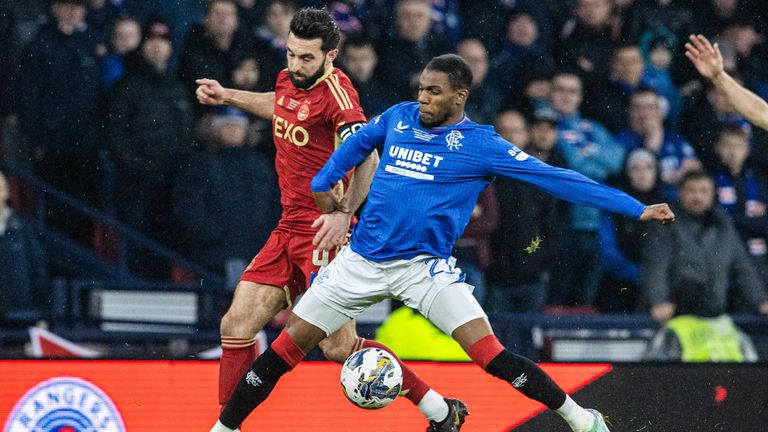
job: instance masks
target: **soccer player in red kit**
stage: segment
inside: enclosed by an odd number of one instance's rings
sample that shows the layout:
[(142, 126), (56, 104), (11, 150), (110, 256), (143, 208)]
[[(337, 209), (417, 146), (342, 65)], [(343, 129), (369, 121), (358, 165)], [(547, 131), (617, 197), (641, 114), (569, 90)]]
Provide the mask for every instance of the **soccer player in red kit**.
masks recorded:
[[(357, 94), (348, 78), (331, 64), (338, 54), (339, 29), (326, 10), (306, 8), (297, 12), (291, 23), (287, 47), (287, 68), (279, 74), (274, 93), (256, 93), (224, 88), (214, 80), (198, 79), (197, 97), (200, 103), (208, 105), (230, 104), (272, 120), (274, 141), (277, 151), (276, 162), (283, 212), (278, 226), (245, 271), (236, 289), (232, 304), (221, 321), (222, 354), (219, 381), (219, 402), (223, 407), (257, 356), (254, 347), (256, 333), (281, 310), (291, 306), (296, 297), (306, 290), (313, 276), (334, 257), (326, 249), (344, 243), (355, 210), (361, 205), (367, 193), (378, 159), (375, 153), (358, 166), (350, 179), (346, 178), (337, 188), (341, 204), (337, 211), (326, 215), (318, 209), (310, 189), (310, 182), (340, 143), (366, 123)], [(402, 363), (404, 395), (418, 406), (430, 423), (428, 431), (458, 431), (468, 413), (465, 405), (456, 399), (444, 399)], [(328, 359), (342, 363), (353, 351), (368, 347), (376, 347), (391, 351), (379, 343), (358, 337), (352, 321), (319, 345)], [(271, 346), (278, 356), (295, 351), (283, 346), (292, 340), (276, 340)], [(289, 368), (301, 359), (283, 359)]]

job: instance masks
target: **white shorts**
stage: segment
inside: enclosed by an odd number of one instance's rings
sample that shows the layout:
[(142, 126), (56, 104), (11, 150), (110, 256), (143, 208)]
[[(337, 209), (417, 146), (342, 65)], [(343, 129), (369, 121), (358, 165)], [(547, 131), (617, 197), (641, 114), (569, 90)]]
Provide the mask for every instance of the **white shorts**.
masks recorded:
[(388, 298), (394, 298), (419, 311), (446, 334), (451, 335), (456, 328), (474, 319), (488, 317), (471, 293), (474, 288), (464, 282), (464, 274), (455, 266), (456, 258), (444, 259), (429, 255), (421, 255), (409, 260), (396, 260), (384, 262), (373, 262), (356, 253), (349, 247), (344, 247), (330, 264), (318, 274), (310, 288), (298, 302), (293, 310), (299, 317), (323, 330), (330, 335), (370, 306)]

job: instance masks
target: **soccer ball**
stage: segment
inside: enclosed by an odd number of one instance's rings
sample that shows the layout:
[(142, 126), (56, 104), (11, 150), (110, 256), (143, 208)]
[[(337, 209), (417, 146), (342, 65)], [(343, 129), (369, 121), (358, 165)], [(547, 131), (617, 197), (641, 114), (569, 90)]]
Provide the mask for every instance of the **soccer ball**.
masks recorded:
[(354, 404), (365, 409), (377, 409), (385, 407), (395, 400), (402, 387), (402, 368), (393, 355), (378, 348), (366, 348), (350, 355), (343, 365), (340, 378), (343, 391), (346, 397)]

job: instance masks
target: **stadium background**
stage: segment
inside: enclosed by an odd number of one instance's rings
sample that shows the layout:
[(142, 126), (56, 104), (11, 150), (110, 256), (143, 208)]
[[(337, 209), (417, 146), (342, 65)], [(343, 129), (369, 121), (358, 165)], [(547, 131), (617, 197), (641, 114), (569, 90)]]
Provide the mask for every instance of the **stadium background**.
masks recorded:
[[(203, 430), (215, 415), (215, 362), (190, 360), (218, 344), (217, 324), (239, 271), (258, 249), (280, 212), (275, 188), (268, 169), (274, 157), (268, 123), (238, 113), (201, 109), (193, 100), (191, 79), (204, 75), (233, 86), (266, 92), (284, 63), (280, 32), (293, 7), (327, 5), (352, 45), (370, 46), (378, 61), (372, 78), (345, 61), (344, 52), (337, 63), (353, 77), (367, 115), (373, 115), (392, 103), (412, 97), (407, 78), (434, 55), (457, 49), (465, 39), (477, 39), (481, 44), (464, 44), (469, 62), (487, 67), (486, 79), (475, 88), (470, 114), (476, 121), (501, 124), (497, 114), (514, 110), (532, 123), (553, 121), (545, 98), (522, 94), (561, 71), (574, 72), (583, 80), (585, 99), (581, 113), (606, 125), (615, 141), (628, 125), (627, 101), (633, 89), (651, 87), (664, 98), (664, 128), (685, 138), (708, 173), (717, 174), (722, 167), (713, 149), (719, 129), (730, 126), (743, 130), (750, 142), (749, 165), (763, 189), (768, 157), (768, 137), (718, 101), (681, 54), (686, 36), (695, 32), (719, 40), (731, 72), (760, 96), (768, 96), (767, 14), (760, 0), (647, 1), (643, 0), (429, 0), (427, 31), (421, 35), (418, 15), (400, 27), (393, 0), (267, 2), (236, 0), (239, 25), (228, 49), (213, 49), (204, 36), (208, 1), (87, 0), (85, 21), (67, 39), (50, 12), (52, 0), (0, 1), (0, 6), (0, 167), (9, 181), (8, 204), (25, 229), (9, 223), (0, 244), (0, 261), (5, 269), (0, 284), (0, 358), (0, 417), (7, 430), (12, 410), (34, 386), (56, 377), (80, 377), (101, 389), (115, 404), (130, 431), (150, 430), (145, 421), (164, 418), (163, 430)], [(551, 249), (575, 250), (576, 245), (544, 239), (541, 262), (531, 262), (530, 272), (554, 277), (536, 288), (547, 298), (546, 307), (512, 313), (501, 306), (490, 317), (504, 344), (537, 360), (554, 363), (545, 366), (569, 390), (580, 389), (579, 400), (606, 410), (619, 430), (759, 430), (768, 413), (765, 407), (767, 380), (764, 366), (651, 364), (639, 363), (659, 325), (649, 317), (639, 285), (628, 300), (601, 254), (604, 274), (596, 295), (582, 285), (563, 295), (565, 258)], [(336, 383), (337, 366), (323, 363), (314, 352), (289, 380), (264, 414), (265, 430), (305, 430), (298, 419), (325, 415), (334, 429), (411, 430), (422, 425), (414, 410), (403, 402), (376, 413), (361, 412), (344, 401)], [(415, 369), (445, 393), (466, 397), (473, 412), (467, 431), (556, 430), (548, 413), (523, 422), (541, 410), (468, 365), (449, 363), (415, 363)], [(505, 270), (516, 257), (499, 255), (493, 237), (523, 224), (498, 195), (499, 219), (480, 221), (459, 257), (473, 277), (486, 277), (486, 304), (493, 306), (492, 292), (516, 284)], [(155, 99), (131, 100), (143, 87), (140, 50), (121, 53), (112, 33), (124, 17), (133, 17), (146, 35), (170, 41), (172, 52)], [(217, 127), (223, 122), (249, 125), (241, 150), (244, 169), (259, 170), (249, 188), (235, 183), (224, 165), (214, 170), (220, 189), (199, 186), (210, 180), (184, 177), (205, 154), (219, 154)], [(71, 361), (17, 360), (51, 354), (31, 344), (29, 327), (45, 328), (107, 360)], [(735, 297), (727, 310), (754, 341), (762, 363), (768, 356), (768, 322)], [(626, 87), (612, 67), (614, 52), (628, 45), (639, 48), (642, 57), (641, 80)], [(395, 305), (383, 304), (363, 318), (360, 331), (371, 338)], [(214, 203), (213, 213), (191, 213), (179, 196), (190, 195), (193, 209), (212, 203), (210, 196), (231, 193), (232, 200)], [(199, 237), (205, 228), (228, 225), (234, 233), (206, 243)], [(559, 208), (555, 222), (567, 238), (571, 214)], [(121, 122), (141, 125), (127, 136), (114, 132)], [(118, 108), (129, 103), (141, 107), (126, 120)], [(660, 161), (674, 173), (685, 157)], [(238, 198), (257, 193), (258, 211)], [(621, 168), (603, 180), (620, 187)], [(280, 326), (279, 320), (267, 328), (266, 340), (273, 338)], [(665, 185), (665, 197), (674, 197), (674, 182)], [(152, 28), (152, 22), (168, 26), (169, 34)]]

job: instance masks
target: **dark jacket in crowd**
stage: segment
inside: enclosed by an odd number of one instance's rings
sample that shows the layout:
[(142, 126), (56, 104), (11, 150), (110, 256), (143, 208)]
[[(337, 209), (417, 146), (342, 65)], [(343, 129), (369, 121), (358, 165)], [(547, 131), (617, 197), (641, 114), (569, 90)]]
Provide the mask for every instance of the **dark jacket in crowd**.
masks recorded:
[(361, 106), (366, 117), (370, 118), (383, 112), (393, 104), (388, 87), (384, 84), (378, 73), (375, 73), (368, 82), (363, 83), (350, 78), (354, 87), (358, 93)]
[(685, 212), (678, 206), (672, 206), (677, 218), (672, 225), (653, 225), (644, 245), (641, 272), (642, 284), (651, 306), (670, 301), (677, 305), (677, 314), (690, 314), (702, 316), (716, 316), (727, 312), (731, 286), (739, 288), (746, 299), (755, 306), (768, 299), (759, 277), (729, 216), (717, 206), (701, 217), (696, 217)]
[(47, 264), (44, 253), (32, 224), (23, 219), (17, 214), (12, 211), (6, 223), (6, 230), (0, 234), (0, 266), (4, 269), (0, 273), (0, 322), (8, 309), (31, 310), (37, 310), (44, 313), (50, 303), (50, 294), (48, 288)]
[(220, 50), (206, 33), (205, 27), (201, 23), (191, 29), (186, 39), (180, 56), (179, 69), (179, 75), (190, 94), (194, 94), (197, 87), (195, 80), (201, 78), (217, 79), (224, 87), (231, 86), (232, 71), (237, 67), (239, 62), (251, 50), (252, 42), (245, 32), (239, 30), (235, 32), (231, 47), (226, 51)]
[(606, 77), (609, 73), (609, 66), (615, 43), (612, 38), (612, 30), (610, 26), (606, 26), (600, 29), (594, 29), (577, 23), (575, 28), (564, 38), (559, 41), (556, 58), (559, 67), (580, 68), (578, 59), (582, 58), (592, 63), (592, 69), (584, 73), (585, 85), (600, 77)]
[(188, 95), (178, 77), (171, 71), (158, 72), (139, 58), (132, 59), (135, 63), (121, 80), (116, 83), (108, 97), (108, 113), (106, 121), (106, 141), (112, 158), (117, 165), (120, 177), (132, 179), (142, 182), (161, 182), (167, 180), (167, 175), (177, 170), (182, 162), (192, 152), (192, 140), (193, 108)]
[[(642, 293), (640, 284), (642, 255), (644, 240), (650, 229), (650, 224), (626, 216), (604, 212), (599, 234), (601, 251), (601, 260), (604, 272), (600, 285), (597, 303), (601, 310), (618, 313), (633, 313), (641, 306), (642, 298)], [(649, 191), (639, 191), (632, 186), (625, 172), (620, 180), (611, 185), (646, 203), (656, 203), (665, 201), (661, 180), (657, 177), (655, 186)]]
[(226, 149), (216, 152), (200, 152), (194, 154), (186, 167), (179, 173), (174, 192), (173, 204), (176, 220), (188, 233), (190, 243), (188, 247), (190, 258), (218, 272), (223, 272), (226, 259), (239, 258), (248, 261), (258, 252), (276, 225), (280, 215), (279, 192), (274, 166), (268, 157), (244, 147)]
[(18, 93), (24, 96), (18, 100), (19, 118), (22, 129), (35, 145), (41, 146), (50, 151), (64, 151), (70, 153), (77, 150), (94, 151), (97, 144), (95, 137), (99, 122), (98, 114), (101, 83), (101, 68), (95, 51), (99, 41), (89, 29), (66, 35), (59, 31), (55, 23), (50, 23), (40, 29), (37, 36), (28, 46), (21, 59), (21, 68)]
[[(495, 183), (501, 217), (498, 229), (492, 237), (493, 260), (487, 273), (490, 285), (509, 287), (539, 282), (542, 274), (551, 272), (557, 264), (561, 239), (560, 230), (562, 210), (556, 198), (532, 186), (504, 177), (498, 177)], [(556, 166), (564, 166), (565, 162), (559, 153), (554, 151), (546, 163)], [(538, 248), (528, 249), (537, 238), (541, 239)]]
[(434, 33), (429, 33), (425, 39), (417, 43), (399, 38), (394, 38), (383, 41), (382, 45), (377, 48), (376, 52), (381, 53), (381, 59), (377, 73), (381, 73), (386, 79), (394, 103), (415, 99), (414, 82), (415, 77), (433, 57), (454, 51), (446, 39)]

